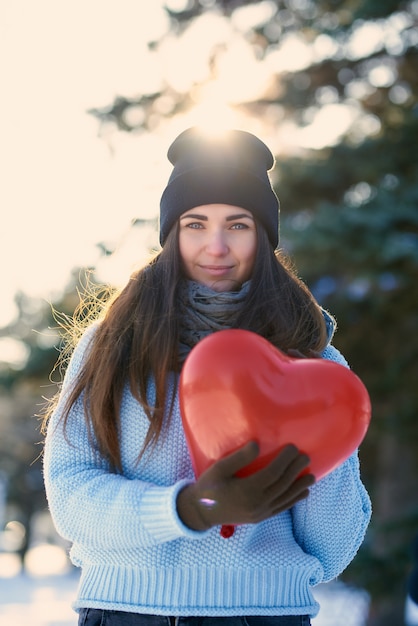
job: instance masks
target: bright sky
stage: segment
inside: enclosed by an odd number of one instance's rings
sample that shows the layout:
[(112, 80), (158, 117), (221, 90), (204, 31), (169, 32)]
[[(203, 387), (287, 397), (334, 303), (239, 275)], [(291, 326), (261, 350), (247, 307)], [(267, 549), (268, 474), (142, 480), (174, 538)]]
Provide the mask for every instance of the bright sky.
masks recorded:
[[(309, 119), (302, 130), (287, 122), (266, 136), (265, 121), (234, 118), (227, 107), (238, 101), (254, 98), (268, 86), (272, 72), (293, 71), (308, 66), (312, 59), (334, 54), (332, 41), (322, 36), (309, 47), (297, 37), (285, 38), (264, 63), (259, 63), (238, 33), (259, 19), (265, 20), (273, 6), (269, 1), (235, 12), (232, 22), (212, 13), (196, 21), (181, 39), (168, 38), (158, 55), (152, 56), (146, 45), (149, 40), (158, 39), (168, 28), (167, 18), (161, 8), (162, 0), (121, 0), (116, 4), (109, 0), (74, 0), (70, 3), (54, 0), (14, 0), (0, 4), (0, 68), (1, 102), (0, 129), (0, 207), (2, 224), (0, 231), (0, 259), (2, 290), (0, 327), (6, 325), (14, 315), (13, 297), (18, 288), (31, 295), (49, 299), (67, 283), (72, 267), (96, 264), (100, 256), (97, 244), (102, 241), (118, 245), (120, 253), (102, 262), (103, 279), (123, 282), (142, 257), (146, 246), (157, 241), (155, 232), (144, 232), (142, 242), (129, 226), (134, 218), (149, 218), (157, 216), (159, 199), (170, 170), (166, 155), (167, 146), (179, 132), (203, 119), (217, 120), (258, 133), (274, 149), (292, 142), (316, 148), (336, 141), (359, 116), (358, 106), (340, 106), (330, 92), (322, 94), (316, 110), (308, 111)], [(196, 109), (186, 116), (171, 119), (149, 134), (135, 135), (115, 132), (107, 141), (98, 136), (99, 122), (86, 113), (87, 109), (109, 105), (117, 95), (132, 96), (157, 90), (163, 78), (176, 89), (185, 91), (199, 83)], [(208, 74), (208, 56), (214, 45), (226, 43), (229, 49), (219, 66), (217, 83), (203, 86)], [(245, 74), (235, 70), (245, 64)]]
[(152, 166), (157, 154), (157, 140), (120, 141), (115, 159), (104, 141), (98, 137), (98, 122), (85, 113), (89, 107), (108, 105), (116, 94), (131, 95), (140, 85), (152, 89), (152, 78), (141, 63), (146, 54), (146, 41), (154, 35), (158, 37), (168, 26), (158, 2), (147, 2), (135, 0), (123, 0), (116, 5), (102, 0), (78, 0), (68, 3), (51, 0), (15, 0), (0, 4), (0, 60), (1, 66), (0, 165), (1, 169), (0, 202), (2, 224), (0, 238), (0, 264), (2, 276), (2, 300), (0, 326), (8, 321), (13, 310), (12, 301), (16, 289), (45, 297), (64, 286), (74, 265), (94, 263), (100, 255), (96, 243), (103, 241), (118, 241), (128, 231), (131, 219), (156, 211), (157, 178), (150, 167), (141, 167), (145, 160)]

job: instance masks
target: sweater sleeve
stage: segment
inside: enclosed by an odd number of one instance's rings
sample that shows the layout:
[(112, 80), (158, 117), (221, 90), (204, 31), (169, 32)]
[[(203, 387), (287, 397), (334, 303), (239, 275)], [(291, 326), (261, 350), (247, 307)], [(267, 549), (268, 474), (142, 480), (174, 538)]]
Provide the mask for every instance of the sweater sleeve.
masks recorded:
[(100, 548), (112, 549), (150, 546), (184, 537), (200, 538), (207, 533), (194, 531), (185, 526), (178, 516), (176, 508), (177, 493), (190, 481), (181, 480), (172, 485), (163, 486), (135, 479), (130, 479), (110, 471), (107, 463), (99, 453), (89, 433), (84, 415), (83, 403), (80, 398), (73, 406), (65, 430), (62, 417), (65, 401), (76, 379), (94, 332), (93, 327), (86, 332), (74, 352), (66, 373), (58, 403), (49, 423), (45, 444), (44, 459), (44, 480), (50, 511), (58, 532), (69, 541)]
[[(323, 568), (323, 579), (314, 582), (316, 583), (329, 581), (340, 575), (354, 558), (364, 538), (371, 516), (371, 501), (361, 480), (358, 451), (355, 451), (349, 458), (332, 472), (323, 478), (311, 488), (308, 498), (296, 504), (292, 511), (295, 538), (304, 551), (318, 558)], [(335, 347), (330, 345), (323, 352), (322, 357), (348, 367), (347, 361)]]
[(369, 497), (360, 479), (358, 455), (356, 450), (344, 463), (322, 479), (311, 488), (308, 498), (296, 504), (292, 510), (295, 538), (304, 551), (318, 558), (323, 568), (323, 578), (314, 583), (330, 581), (340, 575), (353, 559), (364, 539), (371, 515), (371, 505)]

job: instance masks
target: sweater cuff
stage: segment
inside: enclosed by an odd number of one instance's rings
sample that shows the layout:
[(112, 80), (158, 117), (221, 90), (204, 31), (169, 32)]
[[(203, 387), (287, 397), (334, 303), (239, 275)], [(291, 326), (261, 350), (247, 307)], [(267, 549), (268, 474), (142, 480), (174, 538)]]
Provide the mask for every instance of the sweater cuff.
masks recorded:
[(141, 499), (140, 512), (141, 523), (150, 536), (152, 536), (156, 544), (174, 540), (179, 538), (200, 539), (210, 531), (197, 531), (189, 528), (182, 522), (178, 514), (176, 503), (179, 492), (193, 481), (185, 479), (169, 487), (150, 486), (144, 493)]

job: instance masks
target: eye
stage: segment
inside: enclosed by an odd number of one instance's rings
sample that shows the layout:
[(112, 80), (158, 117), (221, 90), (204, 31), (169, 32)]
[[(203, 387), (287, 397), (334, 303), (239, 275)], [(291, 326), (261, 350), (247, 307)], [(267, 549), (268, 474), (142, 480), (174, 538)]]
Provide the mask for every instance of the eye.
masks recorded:
[(200, 229), (204, 228), (203, 224), (200, 222), (191, 222), (185, 224), (186, 228), (195, 229)]
[(249, 225), (245, 223), (239, 222), (231, 225), (231, 229), (237, 230), (244, 229), (248, 229), (249, 227)]

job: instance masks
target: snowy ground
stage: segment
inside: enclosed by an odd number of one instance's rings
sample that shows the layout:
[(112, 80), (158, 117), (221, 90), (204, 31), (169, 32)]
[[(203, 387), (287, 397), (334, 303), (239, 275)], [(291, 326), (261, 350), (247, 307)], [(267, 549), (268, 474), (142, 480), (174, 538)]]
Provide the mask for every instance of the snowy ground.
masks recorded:
[[(46, 545), (35, 548), (29, 552), (26, 564), (26, 572), (22, 573), (16, 556), (12, 554), (0, 554), (0, 626), (77, 626), (77, 617), (71, 607), (75, 594), (78, 580), (78, 573), (69, 567), (63, 550), (55, 546)], [(321, 610), (317, 618), (313, 619), (313, 626), (365, 626), (369, 602), (368, 596), (365, 592), (348, 588), (340, 582), (318, 587), (315, 594), (321, 605)]]

